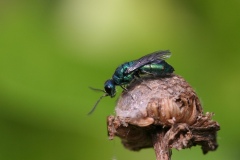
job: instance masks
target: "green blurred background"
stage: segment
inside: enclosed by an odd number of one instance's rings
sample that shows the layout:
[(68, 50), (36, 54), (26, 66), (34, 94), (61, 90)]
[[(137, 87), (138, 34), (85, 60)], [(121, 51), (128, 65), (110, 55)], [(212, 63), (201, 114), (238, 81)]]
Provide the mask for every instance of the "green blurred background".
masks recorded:
[[(176, 73), (182, 76), (191, 84), (198, 94), (202, 102), (205, 112), (209, 111), (215, 113), (214, 119), (220, 123), (221, 129), (218, 134), (219, 148), (214, 152), (203, 155), (199, 146), (180, 151), (173, 150), (172, 160), (200, 160), (239, 159), (240, 155), (238, 147), (240, 140), (239, 117), (240, 108), (238, 100), (240, 93), (240, 60), (240, 1), (207, 1), (195, 0), (172, 1), (111, 0), (0, 0), (0, 160), (91, 160), (95, 159), (108, 160), (114, 159), (123, 160), (139, 159), (137, 160), (155, 159), (154, 149), (146, 149), (139, 152), (132, 152), (124, 149), (118, 137), (113, 141), (109, 141), (107, 136), (106, 121), (107, 116), (114, 113), (114, 106), (117, 98), (104, 98), (91, 116), (86, 116), (102, 93), (93, 92), (88, 86), (102, 88), (105, 80), (111, 77), (116, 67), (121, 63), (135, 59), (153, 51), (168, 49), (172, 50), (172, 57), (167, 61), (175, 67)], [(118, 86), (118, 95), (121, 90)]]

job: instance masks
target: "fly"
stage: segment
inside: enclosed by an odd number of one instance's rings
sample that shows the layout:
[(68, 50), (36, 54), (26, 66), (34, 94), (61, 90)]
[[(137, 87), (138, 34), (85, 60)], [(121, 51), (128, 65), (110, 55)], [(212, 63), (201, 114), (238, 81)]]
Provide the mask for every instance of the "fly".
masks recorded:
[(104, 90), (92, 88), (90, 88), (97, 91), (101, 91), (105, 94), (101, 96), (92, 109), (88, 114), (90, 114), (94, 111), (96, 107), (103, 97), (110, 96), (112, 99), (116, 94), (116, 86), (119, 86), (125, 90), (127, 89), (123, 86), (129, 84), (131, 81), (137, 77), (140, 77), (140, 75), (144, 75), (163, 76), (170, 74), (174, 71), (174, 70), (175, 69), (164, 60), (170, 58), (171, 54), (172, 53), (168, 50), (164, 50), (166, 51), (158, 51), (151, 53), (136, 60), (124, 63), (117, 67), (111, 79), (108, 79), (104, 84)]

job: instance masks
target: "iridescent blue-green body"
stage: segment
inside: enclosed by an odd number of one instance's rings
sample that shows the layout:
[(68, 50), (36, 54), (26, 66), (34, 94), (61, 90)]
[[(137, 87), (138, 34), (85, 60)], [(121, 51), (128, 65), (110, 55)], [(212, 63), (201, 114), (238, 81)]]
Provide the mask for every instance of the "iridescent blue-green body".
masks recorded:
[(173, 72), (174, 71), (173, 67), (163, 60), (159, 62), (156, 62), (158, 61), (148, 64), (147, 64), (139, 68), (134, 71), (127, 74), (125, 72), (128, 68), (132, 66), (134, 61), (125, 63), (119, 66), (115, 71), (112, 77), (112, 79), (115, 85), (124, 85), (130, 83), (135, 77), (139, 77), (143, 74), (147, 74), (157, 76), (162, 76)]

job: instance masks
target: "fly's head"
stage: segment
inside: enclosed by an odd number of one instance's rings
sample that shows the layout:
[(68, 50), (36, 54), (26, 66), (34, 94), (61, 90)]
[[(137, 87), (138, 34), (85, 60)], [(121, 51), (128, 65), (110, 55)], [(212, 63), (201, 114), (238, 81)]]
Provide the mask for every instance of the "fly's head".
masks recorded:
[(111, 79), (107, 80), (104, 84), (104, 89), (105, 91), (108, 95), (109, 96), (112, 98), (116, 95), (116, 91), (114, 81)]

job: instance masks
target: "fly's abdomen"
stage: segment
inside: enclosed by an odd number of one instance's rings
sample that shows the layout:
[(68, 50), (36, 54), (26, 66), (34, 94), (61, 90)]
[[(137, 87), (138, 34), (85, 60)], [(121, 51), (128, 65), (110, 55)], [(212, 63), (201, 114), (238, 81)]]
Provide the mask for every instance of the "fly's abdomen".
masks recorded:
[(166, 62), (164, 61), (159, 62), (161, 63), (153, 63), (145, 65), (140, 68), (140, 73), (143, 74), (150, 74), (159, 76), (168, 74), (173, 72), (174, 70), (174, 68)]

